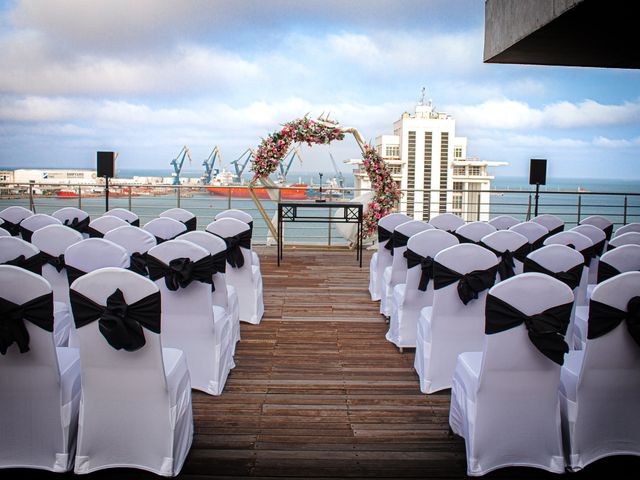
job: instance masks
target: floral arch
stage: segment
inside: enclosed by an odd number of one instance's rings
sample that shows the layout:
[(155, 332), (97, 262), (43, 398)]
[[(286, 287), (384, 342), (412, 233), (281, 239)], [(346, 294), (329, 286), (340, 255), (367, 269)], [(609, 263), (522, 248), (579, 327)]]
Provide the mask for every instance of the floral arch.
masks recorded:
[(328, 144), (335, 140), (343, 140), (346, 134), (352, 134), (362, 151), (363, 165), (371, 183), (374, 196), (367, 206), (364, 214), (362, 234), (364, 239), (370, 236), (377, 230), (377, 221), (393, 209), (400, 198), (400, 192), (386, 164), (373, 147), (365, 143), (356, 128), (342, 128), (337, 123), (324, 119), (313, 120), (306, 117), (287, 122), (281, 129), (274, 132), (262, 140), (256, 151), (252, 161), (251, 170), (255, 173), (249, 185), (249, 191), (260, 212), (273, 236), (277, 238), (277, 232), (258, 198), (252, 190), (259, 180), (266, 186), (274, 187), (275, 183), (268, 176), (275, 171), (287, 152), (292, 143), (305, 142), (310, 146), (314, 144)]

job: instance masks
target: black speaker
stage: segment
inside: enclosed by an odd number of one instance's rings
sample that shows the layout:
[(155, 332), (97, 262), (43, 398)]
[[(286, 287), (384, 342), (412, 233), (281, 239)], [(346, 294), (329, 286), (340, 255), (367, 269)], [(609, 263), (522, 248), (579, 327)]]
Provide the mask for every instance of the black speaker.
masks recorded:
[(534, 185), (536, 184), (541, 185), (546, 185), (546, 173), (547, 159), (530, 159), (530, 175), (529, 184)]
[(98, 151), (97, 154), (97, 176), (100, 177), (105, 177), (105, 176), (113, 178), (115, 174), (115, 156), (114, 152)]

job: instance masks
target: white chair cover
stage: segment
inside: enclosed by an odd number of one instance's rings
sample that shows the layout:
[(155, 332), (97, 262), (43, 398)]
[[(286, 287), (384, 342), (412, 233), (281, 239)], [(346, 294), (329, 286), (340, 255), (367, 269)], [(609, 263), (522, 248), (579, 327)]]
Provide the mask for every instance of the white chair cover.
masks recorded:
[[(538, 350), (530, 341), (525, 324), (486, 336), (480, 352), (467, 352), (459, 355), (454, 373), (449, 421), (453, 431), (465, 439), (468, 475), (483, 475), (495, 469), (510, 466), (535, 467), (558, 473), (564, 472), (558, 390), (561, 367)], [(525, 273), (499, 283), (490, 290), (490, 294), (505, 302), (526, 315), (530, 316), (573, 301), (571, 290), (564, 284), (543, 274)]]
[[(407, 269), (407, 261), (403, 254), (407, 248), (407, 242), (410, 237), (415, 234), (430, 229), (435, 228), (426, 222), (416, 220), (412, 220), (396, 226), (393, 232), (393, 258), (390, 266), (386, 267), (382, 277), (380, 313), (389, 318), (392, 312), (393, 290), (396, 285), (405, 281)], [(402, 237), (403, 241), (397, 239)]]
[(571, 229), (571, 231), (577, 232), (589, 238), (592, 242), (594, 246), (593, 256), (589, 264), (589, 276), (588, 283), (593, 285), (597, 283), (598, 264), (600, 255), (605, 251), (606, 237), (604, 231), (592, 225), (584, 224), (586, 225), (579, 225)]
[(377, 251), (373, 253), (370, 261), (369, 284), (369, 291), (371, 296), (371, 300), (376, 301), (381, 300), (381, 295), (383, 276), (385, 268), (391, 265), (393, 258), (389, 249), (384, 248), (388, 242), (396, 226), (412, 220), (410, 216), (400, 213), (391, 213), (381, 218), (378, 223), (378, 242)]
[(106, 214), (91, 221), (89, 225), (90, 233), (89, 231), (90, 236), (104, 237), (107, 232), (116, 228), (124, 226), (129, 226), (129, 223), (122, 219), (118, 217)]
[[(602, 316), (590, 317), (589, 322), (595, 322), (601, 327), (592, 329), (583, 351), (569, 351), (561, 376), (560, 396), (565, 447), (570, 468), (578, 470), (601, 458), (612, 455), (640, 455), (640, 417), (636, 411), (640, 402), (640, 343), (630, 335), (631, 314), (627, 313), (626, 319), (602, 330)], [(628, 313), (634, 298), (636, 303), (640, 298), (640, 272), (626, 272), (598, 284), (593, 291), (592, 301)], [(592, 311), (597, 310), (592, 302)]]
[[(577, 251), (560, 243), (558, 244), (549, 244), (529, 254), (527, 257), (546, 269), (554, 273), (567, 272), (584, 264), (584, 257)], [(565, 336), (570, 347), (575, 345), (573, 340), (576, 321), (576, 314), (577, 306), (575, 301), (572, 310), (570, 322), (567, 328)], [(578, 295), (585, 295), (587, 272), (585, 266), (581, 275), (579, 284), (573, 289), (574, 299), (578, 299)], [(525, 264), (525, 272), (528, 268)], [(562, 234), (571, 232), (561, 232)]]
[(451, 213), (444, 213), (435, 216), (430, 219), (429, 222), (433, 227), (438, 229), (443, 230), (450, 232), (454, 232), (456, 229), (465, 224), (464, 220), (458, 216)]
[(31, 241), (32, 236), (35, 231), (48, 225), (61, 225), (61, 221), (54, 217), (44, 214), (34, 214), (22, 220), (20, 224), (21, 236), (25, 241)]
[[(523, 267), (523, 263), (518, 257), (522, 257), (521, 253), (525, 253), (528, 245), (528, 241), (526, 237), (512, 230), (503, 229), (493, 232), (481, 238), (481, 245), (487, 247), (499, 257), (502, 263), (502, 254), (508, 251), (512, 254), (516, 254), (513, 258), (513, 269), (515, 275), (522, 273)], [(500, 273), (499, 269), (500, 280), (505, 280)]]
[[(123, 467), (144, 469), (164, 476), (174, 476), (179, 473), (192, 442), (193, 426), (189, 373), (184, 353), (172, 348), (162, 348), (160, 334), (143, 327), (144, 345), (135, 351), (117, 350), (109, 344), (100, 329), (101, 320), (96, 320), (77, 328), (80, 348), (82, 387), (82, 406), (80, 414), (77, 451), (74, 472), (83, 474), (106, 468)], [(105, 306), (109, 297), (118, 289), (123, 293), (125, 302), (130, 305), (158, 292), (155, 283), (135, 273), (118, 268), (104, 268), (84, 275), (73, 283), (71, 289), (98, 305)], [(79, 317), (78, 302), (72, 301), (77, 323)]]
[(131, 225), (139, 227), (140, 223), (139, 216), (135, 213), (129, 210), (122, 208), (115, 208), (109, 210), (106, 215), (114, 216), (124, 220)]
[(634, 232), (640, 233), (640, 223), (634, 222), (619, 227), (614, 233), (613, 236), (614, 238), (625, 233)]
[[(20, 467), (44, 469), (56, 472), (65, 472), (72, 468), (75, 448), (78, 412), (80, 397), (80, 364), (77, 350), (55, 346), (52, 333), (27, 320), (23, 320), (29, 336), (29, 351), (21, 353), (15, 343), (8, 347), (6, 354), (0, 356), (0, 468), (15, 468)], [(52, 292), (51, 287), (42, 277), (18, 267), (1, 265), (0, 270), (0, 297), (15, 304), (20, 305)]]
[[(420, 379), (420, 390), (425, 393), (432, 393), (450, 387), (458, 353), (481, 350), (484, 336), (484, 307), (488, 289), (478, 292), (478, 298), (469, 301), (466, 305), (462, 302), (457, 289), (459, 280), (449, 285), (434, 291), (433, 306), (423, 308), (418, 319), (415, 360), (414, 365)], [(448, 248), (438, 253), (434, 259), (438, 263), (463, 275), (478, 270), (497, 269), (498, 259), (491, 251), (474, 244), (460, 244)], [(437, 272), (434, 270), (434, 289), (437, 279)]]
[(490, 224), (485, 222), (477, 221), (462, 225), (456, 229), (455, 234), (457, 236), (461, 236), (464, 240), (473, 242), (474, 243), (478, 243), (485, 236), (498, 231), (495, 227)]
[(592, 225), (604, 231), (608, 240), (610, 240), (612, 235), (613, 228), (613, 224), (610, 220), (603, 216), (597, 215), (593, 215), (583, 219), (578, 223), (581, 225)]
[(104, 239), (112, 242), (124, 248), (130, 256), (134, 253), (145, 253), (157, 244), (155, 237), (153, 234), (141, 228), (130, 225), (124, 225), (105, 232)]
[[(212, 293), (212, 300), (213, 304), (221, 307), (226, 311), (229, 316), (232, 327), (232, 354), (235, 354), (236, 343), (240, 340), (240, 330), (239, 309), (237, 293), (234, 287), (226, 283), (226, 273), (216, 272), (212, 278), (216, 289)], [(226, 251), (226, 243), (220, 238), (207, 232), (199, 231), (192, 231), (181, 235), (176, 239), (189, 241), (205, 249), (213, 256), (221, 254)]]
[[(238, 295), (239, 311), (240, 320), (255, 324), (259, 324), (264, 313), (263, 291), (262, 278), (259, 268), (251, 263), (250, 249), (239, 247), (244, 260), (242, 267), (236, 269), (227, 261), (225, 278), (228, 284), (234, 287)], [(224, 239), (230, 237), (245, 234), (249, 229), (247, 224), (233, 218), (223, 218), (207, 224), (206, 231)]]
[(610, 247), (616, 248), (622, 245), (630, 245), (628, 244), (640, 245), (640, 232), (629, 232), (617, 236), (610, 241), (609, 244)]
[[(244, 222), (250, 225), (253, 234), (253, 217), (248, 213), (238, 209), (228, 209), (217, 214), (214, 218), (214, 220), (218, 220), (222, 218), (234, 218)], [(252, 260), (253, 265), (260, 267), (260, 263), (258, 255), (255, 251), (251, 250)]]
[(26, 218), (35, 214), (32, 211), (21, 206), (10, 206), (0, 211), (0, 219), (4, 220), (3, 228), (8, 231), (11, 235), (15, 236), (19, 235), (19, 224)]
[[(162, 345), (180, 349), (185, 353), (189, 367), (192, 388), (200, 390), (212, 395), (221, 395), (230, 369), (234, 367), (232, 355), (232, 332), (230, 319), (224, 308), (212, 305), (211, 284), (193, 280), (188, 286), (173, 291), (168, 288), (165, 277), (154, 280), (160, 289), (162, 300)], [(203, 248), (185, 240), (171, 240), (152, 248), (147, 254), (156, 258), (167, 265), (174, 259), (185, 258), (195, 262), (209, 256), (209, 252)]]
[(548, 230), (550, 235), (560, 232), (564, 230), (565, 222), (559, 217), (555, 215), (551, 214), (541, 214), (531, 219), (531, 221), (539, 224), (543, 226)]
[[(71, 245), (64, 252), (66, 266), (68, 275), (70, 267), (80, 270), (81, 272), (88, 273), (101, 268), (108, 267), (113, 267), (128, 268), (130, 261), (129, 255), (125, 249), (118, 245), (108, 240), (97, 238), (88, 238)], [(76, 330), (72, 322), (69, 334), (69, 346), (77, 348), (79, 345)]]
[(52, 213), (52, 216), (60, 220), (64, 224), (81, 232), (84, 238), (88, 238), (88, 234), (86, 230), (90, 221), (89, 214), (83, 210), (73, 207), (64, 207)]
[[(420, 262), (408, 269), (404, 283), (397, 284), (394, 288), (392, 302), (392, 312), (386, 339), (400, 348), (409, 347), (416, 347), (417, 322), (422, 308), (433, 304), (433, 280), (429, 280), (424, 291), (419, 289), (420, 283), (423, 276), (423, 270)], [(407, 244), (407, 249), (421, 257), (433, 259), (440, 251), (451, 246), (458, 244), (458, 239), (453, 235), (443, 230), (431, 229), (412, 235)], [(432, 268), (425, 267), (427, 271), (426, 274), (432, 274)]]
[(180, 208), (173, 208), (165, 211), (159, 214), (159, 218), (170, 218), (178, 221), (184, 224), (188, 231), (192, 231), (196, 230), (197, 226), (197, 219), (195, 215), (191, 212), (187, 210)]
[(168, 216), (154, 219), (145, 224), (142, 228), (155, 236), (158, 243), (176, 238), (179, 235), (186, 232), (187, 228), (185, 224)]
[[(543, 245), (574, 245), (576, 252), (588, 252), (593, 245), (593, 244), (589, 238), (575, 231), (569, 230), (570, 231), (561, 232), (546, 238)], [(579, 288), (575, 293), (576, 303), (576, 307), (582, 307), (588, 305), (587, 296), (587, 288), (589, 276), (589, 265), (585, 264)]]
[(520, 223), (520, 220), (508, 215), (500, 215), (489, 220), (488, 223), (495, 227), (498, 230), (507, 230), (511, 227)]
[(535, 222), (527, 221), (515, 225), (509, 228), (510, 231), (514, 231), (526, 237), (532, 249), (539, 248), (541, 247), (545, 237), (549, 232), (547, 228)]

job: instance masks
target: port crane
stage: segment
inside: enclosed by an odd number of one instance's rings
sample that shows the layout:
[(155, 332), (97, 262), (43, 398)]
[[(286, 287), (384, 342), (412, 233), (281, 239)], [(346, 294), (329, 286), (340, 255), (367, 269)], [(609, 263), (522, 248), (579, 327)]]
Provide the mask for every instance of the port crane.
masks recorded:
[(337, 164), (331, 152), (329, 152), (330, 158), (336, 173), (336, 177), (338, 181), (339, 187), (342, 188), (344, 187), (344, 182), (345, 180), (340, 170), (338, 169)]
[(280, 175), (283, 181), (286, 180), (289, 171), (295, 158), (302, 164), (302, 160), (297, 146), (293, 146), (279, 164)]
[(220, 152), (217, 145), (214, 145), (212, 150), (208, 157), (204, 160), (202, 164), (205, 168), (205, 171), (202, 177), (202, 183), (209, 184), (211, 181), (213, 173), (213, 166), (218, 158), (219, 163), (221, 163), (221, 157)]
[(182, 169), (184, 161), (187, 156), (191, 165), (192, 160), (189, 153), (189, 150), (185, 144), (182, 148), (175, 159), (170, 162), (174, 169), (174, 173), (172, 174), (173, 178), (174, 176), (172, 184), (175, 185), (180, 185), (180, 173)]
[(246, 167), (249, 162), (254, 156), (254, 152), (251, 148), (247, 148), (238, 158), (230, 162), (234, 167), (238, 183), (241, 182), (243, 173)]

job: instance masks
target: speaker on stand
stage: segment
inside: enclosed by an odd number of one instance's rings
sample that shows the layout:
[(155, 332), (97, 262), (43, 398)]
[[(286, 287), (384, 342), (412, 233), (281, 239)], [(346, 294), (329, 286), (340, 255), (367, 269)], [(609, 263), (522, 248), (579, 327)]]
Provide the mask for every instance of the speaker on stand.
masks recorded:
[(535, 203), (534, 216), (538, 216), (539, 190), (539, 185), (546, 185), (546, 175), (547, 159), (530, 159), (530, 172), (529, 185), (536, 185), (535, 199)]
[(115, 176), (115, 159), (116, 157), (115, 152), (101, 151), (97, 151), (97, 177), (105, 177), (105, 212), (109, 211), (109, 179)]

